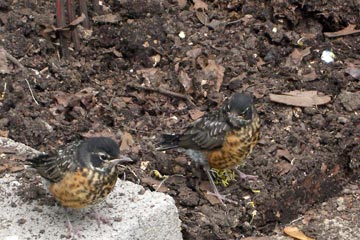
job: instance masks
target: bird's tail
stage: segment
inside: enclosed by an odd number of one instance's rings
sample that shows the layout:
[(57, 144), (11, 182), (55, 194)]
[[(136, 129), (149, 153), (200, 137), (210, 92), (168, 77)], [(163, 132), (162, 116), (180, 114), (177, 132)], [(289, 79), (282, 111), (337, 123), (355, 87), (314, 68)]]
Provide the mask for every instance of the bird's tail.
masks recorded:
[(157, 146), (156, 150), (158, 151), (162, 151), (172, 149), (179, 147), (180, 135), (178, 134), (163, 134), (162, 137), (161, 141), (157, 144)]

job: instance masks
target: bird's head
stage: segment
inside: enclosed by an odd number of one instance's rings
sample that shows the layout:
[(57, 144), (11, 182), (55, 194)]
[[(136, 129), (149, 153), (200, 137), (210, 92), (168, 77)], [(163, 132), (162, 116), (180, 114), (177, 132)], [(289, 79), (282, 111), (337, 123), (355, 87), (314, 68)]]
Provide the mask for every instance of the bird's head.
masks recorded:
[(115, 141), (110, 138), (104, 137), (93, 137), (95, 138), (90, 138), (83, 141), (79, 148), (78, 152), (79, 158), (85, 166), (102, 171), (110, 171), (116, 169), (116, 165), (121, 162), (126, 162), (130, 161), (129, 158), (124, 157), (120, 155), (119, 146)]
[(254, 107), (252, 96), (244, 93), (235, 93), (230, 99), (227, 106), (228, 110), (228, 114), (229, 120), (232, 125), (236, 127), (241, 127), (250, 123), (253, 117), (256, 113), (256, 109)]

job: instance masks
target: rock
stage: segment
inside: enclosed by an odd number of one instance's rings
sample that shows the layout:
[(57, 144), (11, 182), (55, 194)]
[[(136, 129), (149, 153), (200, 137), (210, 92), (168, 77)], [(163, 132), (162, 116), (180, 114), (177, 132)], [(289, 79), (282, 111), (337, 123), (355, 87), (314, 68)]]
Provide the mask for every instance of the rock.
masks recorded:
[(342, 91), (338, 97), (341, 102), (346, 110), (349, 111), (354, 111), (360, 109), (360, 100), (359, 102), (360, 96), (360, 92), (356, 92), (352, 93), (353, 92)]
[[(106, 203), (101, 203), (88, 209), (78, 210), (68, 210), (68, 215), (73, 227), (81, 230), (80, 234), (86, 239), (116, 239), (120, 240), (139, 239), (155, 240), (168, 239), (182, 239), (180, 228), (180, 222), (177, 209), (172, 198), (165, 194), (157, 192), (145, 191), (142, 186), (126, 181), (119, 180), (115, 188), (106, 200)], [(14, 174), (7, 174), (2, 178), (0, 178), (0, 206), (1, 210), (0, 215), (0, 239), (60, 239), (68, 234), (66, 213), (64, 209), (59, 206), (39, 205), (39, 201), (26, 201), (19, 195), (19, 191), (24, 191), (23, 187), (22, 178), (16, 178)], [(87, 216), (94, 211), (98, 214), (105, 216), (111, 222), (108, 224), (103, 223), (98, 226), (96, 220)], [(11, 207), (13, 201), (17, 204), (16, 208)], [(43, 211), (34, 211), (35, 208), (41, 208)]]

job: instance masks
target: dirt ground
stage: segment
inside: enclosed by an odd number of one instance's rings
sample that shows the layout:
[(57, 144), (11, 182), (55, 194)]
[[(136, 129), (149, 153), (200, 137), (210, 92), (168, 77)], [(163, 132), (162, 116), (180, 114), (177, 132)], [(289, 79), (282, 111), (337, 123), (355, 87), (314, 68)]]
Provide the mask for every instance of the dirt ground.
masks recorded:
[[(242, 237), (270, 235), (278, 228), (311, 211), (328, 199), (339, 196), (345, 185), (356, 185), (359, 179), (360, 153), (359, 139), (360, 135), (360, 39), (354, 24), (360, 21), (360, 1), (325, 1), (303, 0), (284, 1), (238, 0), (208, 1), (164, 0), (104, 1), (100, 16), (89, 2), (88, 8), (92, 27), (90, 31), (75, 23), (67, 28), (56, 30), (55, 3), (42, 0), (14, 1), (0, 1), (0, 33), (1, 45), (8, 54), (0, 54), (0, 134), (42, 151), (48, 151), (77, 138), (98, 135), (110, 136), (121, 143), (121, 151), (138, 161), (125, 169), (126, 178), (155, 190), (164, 176), (169, 176), (159, 189), (175, 198), (180, 213), (184, 239), (238, 239)], [(224, 99), (238, 90), (253, 93), (262, 124), (262, 137), (252, 155), (241, 169), (244, 172), (260, 176), (256, 182), (231, 181), (228, 187), (218, 187), (239, 205), (228, 204), (226, 209), (204, 193), (209, 188), (206, 176), (200, 169), (196, 169), (183, 154), (175, 151), (157, 152), (154, 148), (162, 133), (180, 132), (187, 124), (219, 106)], [(315, 91), (321, 96), (331, 96), (331, 101), (317, 106), (299, 107), (273, 102), (269, 95), (295, 91)], [(0, 162), (0, 174), (22, 171), (25, 157), (15, 155), (11, 158)], [(317, 237), (317, 229), (311, 226), (311, 219), (307, 218), (303, 231), (310, 236)], [(80, 50), (70, 38), (69, 29), (76, 28), (80, 38)], [(320, 58), (324, 50), (333, 51), (335, 62), (327, 63)], [(60, 34), (68, 46), (59, 46)], [(19, 61), (24, 69), (10, 55)]]

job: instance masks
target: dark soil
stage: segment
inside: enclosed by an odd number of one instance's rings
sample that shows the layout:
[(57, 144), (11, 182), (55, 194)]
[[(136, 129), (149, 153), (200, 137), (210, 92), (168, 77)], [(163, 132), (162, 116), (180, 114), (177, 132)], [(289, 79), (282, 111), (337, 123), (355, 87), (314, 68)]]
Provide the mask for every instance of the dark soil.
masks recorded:
[[(111, 136), (121, 142), (121, 151), (138, 161), (126, 169), (127, 179), (155, 190), (162, 178), (156, 177), (153, 170), (169, 177), (159, 190), (173, 196), (179, 209), (184, 239), (238, 239), (244, 236), (271, 235), (276, 226), (288, 223), (329, 198), (338, 195), (345, 185), (359, 179), (360, 135), (359, 94), (360, 34), (348, 34), (334, 38), (325, 37), (324, 32), (335, 32), (360, 21), (359, 1), (300, 1), (262, 0), (196, 1), (152, 0), (104, 1), (103, 14), (117, 15), (116, 21), (101, 20), (89, 3), (92, 33), (77, 25), (80, 36), (80, 49), (77, 51), (68, 31), (54, 32), (55, 20), (55, 3), (41, 0), (17, 1), (0, 1), (0, 37), (3, 48), (24, 66), (24, 71), (12, 61), (0, 61), (7, 69), (1, 71), (0, 90), (3, 94), (0, 104), (0, 134), (43, 151), (48, 151), (77, 138), (98, 135)], [(184, 127), (204, 112), (213, 110), (235, 91), (247, 91), (254, 95), (257, 109), (262, 120), (262, 138), (253, 153), (241, 170), (246, 173), (259, 175), (259, 180), (255, 182), (232, 181), (228, 187), (219, 186), (221, 192), (231, 194), (229, 198), (238, 201), (238, 205), (228, 204), (226, 209), (204, 194), (208, 186), (205, 174), (194, 167), (184, 155), (175, 151), (155, 152), (155, 146), (162, 133), (181, 132)], [(269, 98), (270, 93), (284, 93), (294, 90), (314, 90), (331, 97), (331, 103), (312, 107), (295, 107), (272, 102)], [(22, 170), (24, 159), (15, 158), (0, 162), (0, 173)], [(323, 50), (331, 50), (336, 56), (334, 63), (326, 63), (320, 59)], [(169, 95), (150, 90), (165, 89), (182, 95)], [(59, 34), (65, 38), (68, 48), (60, 49)], [(300, 57), (296, 54), (304, 52), (309, 47), (309, 52)]]

